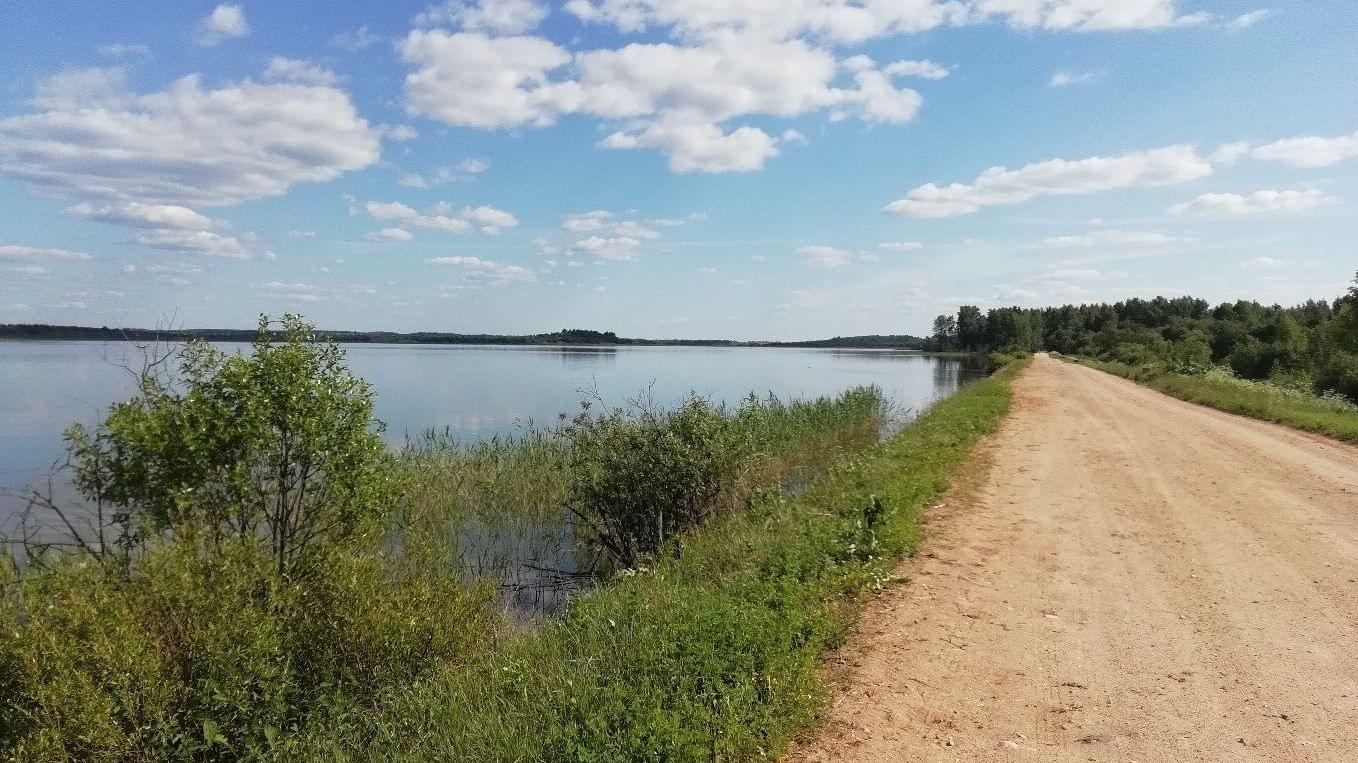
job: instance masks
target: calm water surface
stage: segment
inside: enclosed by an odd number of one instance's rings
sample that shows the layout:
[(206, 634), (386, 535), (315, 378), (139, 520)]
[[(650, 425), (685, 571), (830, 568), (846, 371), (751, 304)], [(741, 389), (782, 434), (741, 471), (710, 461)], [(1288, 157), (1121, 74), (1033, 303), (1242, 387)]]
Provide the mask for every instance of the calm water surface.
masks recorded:
[[(887, 351), (808, 350), (776, 348), (591, 348), (383, 345), (347, 345), (349, 367), (375, 387), (377, 416), (388, 424), (387, 438), (394, 446), (431, 428), (447, 430), (464, 442), (520, 433), (531, 425), (554, 426), (562, 413), (576, 413), (583, 390), (596, 389), (606, 402), (620, 404), (649, 386), (661, 404), (676, 401), (690, 391), (732, 403), (752, 392), (771, 392), (785, 399), (836, 394), (855, 385), (878, 384), (897, 405), (917, 411), (955, 390), (961, 381), (980, 374), (971, 362)], [(138, 348), (126, 343), (70, 342), (0, 342), (0, 530), (23, 503), (17, 496), (26, 484), (41, 479), (63, 455), (61, 431), (74, 422), (96, 424), (109, 404), (129, 398), (136, 384), (127, 367), (140, 368)], [(244, 345), (221, 345), (225, 350), (248, 348)]]

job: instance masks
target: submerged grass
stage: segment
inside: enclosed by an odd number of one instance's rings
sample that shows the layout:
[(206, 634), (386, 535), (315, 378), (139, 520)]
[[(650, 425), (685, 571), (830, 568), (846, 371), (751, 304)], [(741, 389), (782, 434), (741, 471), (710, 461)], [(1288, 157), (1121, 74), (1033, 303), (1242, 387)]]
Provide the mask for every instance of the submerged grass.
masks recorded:
[(1325, 435), (1358, 445), (1358, 406), (1339, 397), (1324, 397), (1265, 381), (1255, 381), (1238, 378), (1226, 370), (1215, 368), (1196, 374), (1175, 373), (1158, 364), (1133, 365), (1080, 358), (1076, 362), (1115, 375), (1144, 384), (1177, 398), (1226, 411)]
[(422, 681), (395, 687), (381, 699), (379, 710), (332, 717), (287, 740), (285, 755), (383, 760), (742, 760), (774, 757), (783, 751), (797, 728), (810, 720), (826, 698), (815, 672), (820, 654), (840, 642), (858, 609), (848, 604), (888, 581), (891, 564), (913, 548), (918, 538), (918, 510), (945, 490), (950, 474), (1008, 410), (1016, 364), (943, 400), (891, 439), (840, 461), (794, 500), (772, 492), (754, 497), (747, 510), (719, 516), (695, 534), (677, 538), (683, 553), (658, 555), (649, 568), (621, 574), (600, 590), (579, 599), (565, 615)]

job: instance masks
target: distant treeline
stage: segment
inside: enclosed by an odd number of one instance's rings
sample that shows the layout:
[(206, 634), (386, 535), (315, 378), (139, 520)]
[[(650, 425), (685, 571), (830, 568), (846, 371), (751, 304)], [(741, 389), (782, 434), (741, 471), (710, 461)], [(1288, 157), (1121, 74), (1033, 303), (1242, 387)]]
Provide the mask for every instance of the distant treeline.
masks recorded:
[[(836, 337), (830, 339), (788, 342), (693, 339), (651, 339), (620, 337), (614, 332), (579, 329), (563, 329), (557, 332), (525, 335), (471, 334), (440, 332), (399, 332), (319, 331), (324, 337), (339, 343), (426, 344), (465, 345), (572, 345), (595, 346), (732, 346), (923, 350), (928, 348), (930, 339), (906, 335), (879, 335)], [(258, 336), (255, 330), (231, 329), (151, 329), (69, 326), (38, 324), (0, 324), (0, 339), (23, 340), (158, 341), (182, 341), (195, 338), (213, 342), (251, 342)]]
[(1184, 373), (1216, 365), (1228, 365), (1237, 376), (1248, 379), (1265, 379), (1293, 388), (1320, 393), (1338, 393), (1358, 402), (1358, 278), (1353, 287), (1332, 302), (1309, 300), (1301, 305), (1286, 307), (1242, 300), (1213, 307), (1207, 301), (1190, 297), (1131, 299), (1111, 304), (1101, 303), (1042, 308), (998, 308), (984, 312), (976, 306), (961, 306), (956, 316), (940, 315), (935, 320), (930, 350), (1052, 351), (1100, 358), (1126, 364), (1162, 363)]

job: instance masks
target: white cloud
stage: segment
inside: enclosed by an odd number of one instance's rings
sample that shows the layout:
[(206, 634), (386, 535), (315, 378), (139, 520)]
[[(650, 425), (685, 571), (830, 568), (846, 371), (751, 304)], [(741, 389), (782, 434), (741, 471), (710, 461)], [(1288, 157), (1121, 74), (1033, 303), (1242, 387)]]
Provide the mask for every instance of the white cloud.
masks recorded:
[(562, 228), (568, 231), (582, 233), (602, 230), (610, 219), (615, 216), (613, 212), (606, 210), (595, 210), (587, 212), (571, 214), (566, 216), (562, 224)]
[(657, 148), (667, 155), (669, 168), (678, 173), (702, 172), (711, 173), (755, 171), (761, 169), (766, 159), (779, 155), (775, 140), (761, 129), (745, 126), (726, 133), (716, 124), (690, 121), (681, 116), (668, 115), (633, 134), (616, 132), (601, 141), (599, 146), (616, 149)]
[(1248, 27), (1263, 19), (1272, 12), (1268, 9), (1260, 9), (1242, 14), (1230, 22), (1230, 28), (1238, 30)]
[(475, 208), (464, 208), (457, 217), (474, 225), (480, 225), (481, 232), (490, 235), (495, 235), (507, 228), (516, 227), (519, 223), (515, 216), (508, 212), (488, 206), (483, 205)]
[(885, 0), (777, 0), (717, 3), (706, 0), (572, 0), (565, 5), (566, 10), (587, 22), (612, 24), (625, 33), (657, 28), (667, 29), (678, 36), (703, 38), (733, 30), (776, 40), (805, 34), (841, 42), (858, 42), (886, 35), (923, 31), (941, 26), (982, 22), (992, 18), (1003, 19), (1016, 28), (1039, 28), (1088, 32), (1124, 29), (1155, 29), (1206, 21), (1206, 14), (1180, 15), (1175, 0), (912, 0), (908, 2)]
[(1283, 162), (1297, 167), (1308, 168), (1315, 168), (1327, 166), (1349, 158), (1358, 157), (1358, 130), (1351, 134), (1332, 138), (1317, 137), (1313, 136), (1284, 139), (1256, 147), (1250, 151), (1251, 158)]
[(42, 193), (79, 198), (191, 207), (224, 205), (280, 195), (296, 182), (325, 182), (378, 161), (380, 148), (377, 132), (359, 117), (347, 94), (335, 88), (291, 83), (261, 84), (250, 80), (213, 90), (203, 88), (197, 75), (183, 77), (163, 91), (135, 96), (117, 87), (93, 93), (58, 76), (39, 88), (42, 112), (0, 119), (0, 170)]
[(531, 0), (450, 0), (428, 8), (416, 17), (416, 24), (420, 26), (444, 26), (460, 28), (465, 30), (501, 34), (521, 34), (532, 30), (547, 16), (547, 10)]
[(623, 236), (609, 237), (594, 235), (574, 243), (571, 247), (572, 251), (590, 255), (600, 260), (611, 261), (629, 261), (636, 257), (641, 243), (639, 239)]
[(404, 243), (413, 240), (413, 234), (406, 230), (398, 227), (390, 227), (366, 234), (366, 238), (373, 241), (392, 243)]
[(903, 76), (913, 76), (928, 79), (944, 79), (951, 73), (948, 68), (926, 59), (927, 60), (903, 60), (895, 62), (883, 67), (882, 73), (888, 77)]
[(333, 86), (339, 82), (339, 76), (334, 72), (306, 61), (278, 56), (271, 58), (263, 74), (266, 79), (276, 80), (323, 86)]
[(426, 260), (427, 264), (438, 267), (452, 267), (463, 269), (466, 280), (486, 282), (495, 285), (501, 285), (513, 282), (534, 282), (538, 276), (532, 270), (520, 266), (508, 265), (486, 260), (473, 256), (451, 256), (434, 258)]
[(714, 275), (720, 273), (717, 269), (710, 267), (701, 267), (696, 271), (702, 274), (709, 275)]
[(101, 222), (140, 228), (191, 230), (206, 230), (219, 225), (216, 221), (189, 208), (176, 205), (144, 204), (137, 202), (125, 202), (108, 205), (96, 206), (87, 201), (63, 210), (65, 215)]
[(1073, 72), (1061, 70), (1053, 73), (1049, 82), (1050, 87), (1063, 87), (1076, 84), (1085, 84), (1096, 80), (1101, 76), (1101, 72)]
[(423, 177), (415, 173), (405, 173), (398, 180), (398, 184), (403, 187), (407, 187), (423, 189), (427, 189), (431, 186)]
[(1249, 270), (1261, 270), (1276, 269), (1287, 266), (1289, 262), (1265, 256), (1261, 256), (1242, 263), (1241, 268)]
[(795, 252), (804, 257), (808, 265), (815, 268), (828, 269), (840, 268), (850, 264), (852, 256), (848, 251), (828, 246), (813, 245), (800, 247)]
[(920, 218), (937, 218), (971, 214), (986, 206), (1017, 205), (1045, 195), (1082, 195), (1123, 188), (1163, 186), (1187, 182), (1212, 175), (1212, 166), (1191, 146), (1172, 146), (1108, 157), (1095, 157), (1078, 160), (1056, 159), (1027, 165), (1017, 170), (995, 167), (987, 169), (970, 184), (955, 183), (945, 186), (930, 183), (911, 190), (906, 196), (887, 205), (884, 211), (892, 214)]
[(904, 252), (922, 250), (923, 244), (919, 242), (883, 242), (878, 245), (880, 249), (897, 252)]
[(23, 275), (31, 275), (35, 276), (48, 274), (50, 271), (43, 266), (31, 265), (25, 266), (17, 266), (8, 268), (7, 271)]
[(315, 286), (305, 283), (290, 283), (276, 281), (263, 284), (262, 289), (281, 297), (297, 301), (308, 302), (319, 302), (324, 300), (322, 290)]
[(833, 53), (800, 40), (776, 41), (728, 33), (691, 45), (633, 43), (620, 48), (573, 53), (547, 40), (531, 36), (489, 37), (480, 33), (415, 30), (399, 45), (402, 58), (416, 69), (406, 77), (405, 100), (408, 112), (456, 125), (491, 128), (530, 124), (544, 127), (567, 113), (632, 121), (600, 142), (606, 148), (659, 148), (678, 172), (718, 172), (758, 170), (766, 159), (777, 154), (776, 139), (758, 128), (746, 125), (725, 126), (729, 120), (764, 114), (788, 118), (833, 107), (837, 113), (854, 113), (866, 122), (901, 123), (914, 119), (922, 99), (913, 89), (895, 87), (885, 70), (860, 69), (852, 74), (856, 87), (839, 86), (841, 69)]
[(199, 25), (195, 37), (199, 45), (206, 47), (214, 46), (225, 40), (244, 37), (249, 34), (250, 29), (242, 7), (238, 5), (219, 4)]
[[(246, 243), (238, 237), (226, 236), (208, 231), (195, 230), (157, 229), (137, 234), (134, 238), (136, 243), (156, 249), (178, 253), (195, 254), (216, 258), (233, 259), (251, 259), (255, 254)], [(266, 256), (272, 253), (260, 252)]]
[(1261, 214), (1296, 213), (1324, 206), (1338, 203), (1339, 199), (1328, 195), (1317, 189), (1301, 190), (1261, 190), (1247, 196), (1233, 193), (1212, 193), (1200, 195), (1191, 201), (1173, 206), (1169, 210), (1172, 214), (1229, 217)]
[(1147, 231), (1132, 231), (1109, 229), (1074, 235), (1066, 235), (1046, 238), (1029, 248), (1051, 249), (1072, 248), (1083, 248), (1099, 246), (1154, 246), (1193, 240)]
[(420, 215), (412, 208), (399, 202), (370, 202), (366, 203), (365, 208), (372, 219), (380, 221), (399, 220), (412, 220)]
[(0, 245), (0, 259), (41, 260), (87, 261), (93, 258), (87, 253), (56, 248), (47, 248), (18, 245)]

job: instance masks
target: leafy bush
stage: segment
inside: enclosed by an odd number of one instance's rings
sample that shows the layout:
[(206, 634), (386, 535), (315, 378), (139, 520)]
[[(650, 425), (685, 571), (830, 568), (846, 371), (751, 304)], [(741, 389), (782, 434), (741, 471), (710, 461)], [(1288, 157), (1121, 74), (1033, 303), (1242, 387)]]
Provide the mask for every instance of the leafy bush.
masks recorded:
[(1031, 357), (1031, 353), (1023, 351), (1016, 351), (1012, 352), (992, 352), (987, 355), (987, 369), (988, 373), (995, 373), (1010, 364)]
[(113, 540), (110, 544), (101, 525), (98, 539), (84, 543), (102, 557), (118, 552), (125, 558), (140, 540), (168, 533), (197, 536), (214, 545), (230, 538), (266, 537), (280, 574), (296, 574), (309, 564), (309, 552), (317, 541), (336, 541), (370, 529), (391, 507), (400, 488), (372, 413), (373, 391), (343, 366), (343, 352), (336, 344), (313, 341), (312, 328), (293, 315), (281, 319), (282, 341), (276, 341), (270, 320), (262, 317), (252, 355), (226, 354), (199, 340), (186, 344), (179, 357), (178, 373), (167, 380), (149, 370), (141, 375), (139, 396), (115, 406), (93, 433), (78, 425), (66, 433), (77, 486), (97, 507), (112, 507)]

